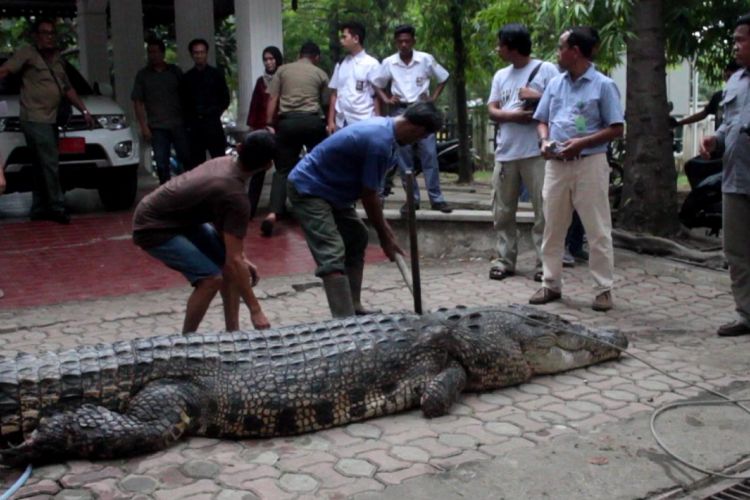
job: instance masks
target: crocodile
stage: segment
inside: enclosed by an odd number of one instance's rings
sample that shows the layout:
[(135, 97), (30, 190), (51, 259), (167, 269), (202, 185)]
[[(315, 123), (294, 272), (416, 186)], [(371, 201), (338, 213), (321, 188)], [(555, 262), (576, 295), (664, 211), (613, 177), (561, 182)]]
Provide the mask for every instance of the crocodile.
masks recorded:
[(222, 438), (261, 438), (306, 433), (418, 407), (427, 418), (445, 415), (463, 391), (485, 391), (522, 383), (539, 374), (551, 374), (617, 358), (628, 342), (621, 332), (586, 328), (530, 306), (510, 306), (443, 309), (422, 316), (409, 313), (375, 314), (257, 331), (161, 336), (105, 344), (85, 345), (64, 351), (0, 358), (0, 464), (13, 466), (78, 458), (97, 459), (114, 458), (163, 450), (186, 435)]

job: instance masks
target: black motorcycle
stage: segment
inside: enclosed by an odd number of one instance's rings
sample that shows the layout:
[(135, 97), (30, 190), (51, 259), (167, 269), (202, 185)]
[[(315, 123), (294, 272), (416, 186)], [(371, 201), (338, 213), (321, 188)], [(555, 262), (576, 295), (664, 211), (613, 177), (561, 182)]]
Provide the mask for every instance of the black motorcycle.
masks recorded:
[[(680, 210), (679, 219), (682, 224), (689, 228), (707, 228), (707, 235), (718, 236), (722, 228), (722, 158), (720, 152), (716, 152), (711, 159), (707, 160), (700, 157), (693, 158), (686, 163), (685, 171), (691, 186), (691, 191), (686, 198)], [(740, 133), (750, 136), (750, 123), (740, 128)]]

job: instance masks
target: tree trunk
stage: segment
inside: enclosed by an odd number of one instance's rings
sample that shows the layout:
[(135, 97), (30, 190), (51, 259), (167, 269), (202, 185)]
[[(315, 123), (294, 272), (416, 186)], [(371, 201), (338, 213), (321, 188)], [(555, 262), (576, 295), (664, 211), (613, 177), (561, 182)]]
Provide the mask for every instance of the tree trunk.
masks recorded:
[(662, 0), (636, 0), (632, 10), (631, 28), (634, 35), (627, 41), (627, 95), (626, 114), (627, 132), (623, 195), (618, 217), (619, 224), (629, 230), (667, 236), (675, 234), (679, 227), (677, 216), (676, 173), (672, 149), (672, 134), (670, 129), (666, 85), (665, 37), (662, 16), (663, 9)]
[(468, 116), (466, 92), (466, 80), (465, 75), (467, 56), (463, 38), (462, 21), (464, 16), (462, 0), (451, 0), (450, 12), (454, 49), (455, 73), (453, 80), (455, 91), (457, 122), (457, 133), (459, 141), (459, 183), (470, 183), (473, 179), (473, 174), (470, 167), (470, 150), (468, 128)]

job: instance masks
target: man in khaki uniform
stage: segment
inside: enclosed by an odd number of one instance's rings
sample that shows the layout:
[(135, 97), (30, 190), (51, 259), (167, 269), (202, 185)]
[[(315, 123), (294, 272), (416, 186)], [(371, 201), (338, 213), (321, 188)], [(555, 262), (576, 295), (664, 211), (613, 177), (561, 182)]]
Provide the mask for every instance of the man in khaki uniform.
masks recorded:
[(32, 30), (34, 45), (21, 47), (0, 69), (0, 80), (11, 74), (21, 73), (22, 81), (20, 99), (20, 119), (27, 146), (33, 158), (33, 195), (31, 213), (31, 220), (49, 220), (67, 225), (71, 220), (64, 207), (64, 195), (60, 182), (58, 168), (59, 161), (57, 117), (58, 107), (62, 99), (66, 99), (82, 112), (89, 127), (93, 127), (95, 122), (67, 78), (57, 46), (55, 26), (53, 21), (39, 18), (33, 25)]
[(279, 113), (276, 131), (272, 126), (265, 127), (276, 134), (278, 152), (275, 161), (275, 167), (270, 198), (270, 212), (261, 225), (261, 231), (264, 236), (271, 236), (277, 216), (285, 211), (287, 177), (298, 161), (303, 145), (309, 152), (327, 136), (321, 105), (329, 82), (327, 74), (315, 65), (320, 61), (320, 49), (314, 42), (307, 42), (302, 45), (298, 61), (280, 66), (269, 85), (268, 91), (270, 97), (267, 109), (267, 123), (274, 123), (273, 118), (278, 106)]

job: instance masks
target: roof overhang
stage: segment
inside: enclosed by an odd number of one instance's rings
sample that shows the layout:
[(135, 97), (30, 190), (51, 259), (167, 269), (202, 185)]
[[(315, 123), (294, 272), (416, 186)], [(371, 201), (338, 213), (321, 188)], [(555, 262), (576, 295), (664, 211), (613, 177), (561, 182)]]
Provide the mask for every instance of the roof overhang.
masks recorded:
[[(0, 18), (12, 18), (38, 16), (72, 18), (77, 16), (77, 0), (0, 0)], [(150, 27), (157, 25), (174, 23), (174, 0), (142, 0), (145, 26)], [(234, 0), (213, 0), (214, 6), (214, 15), (216, 19), (222, 19), (234, 13)]]

